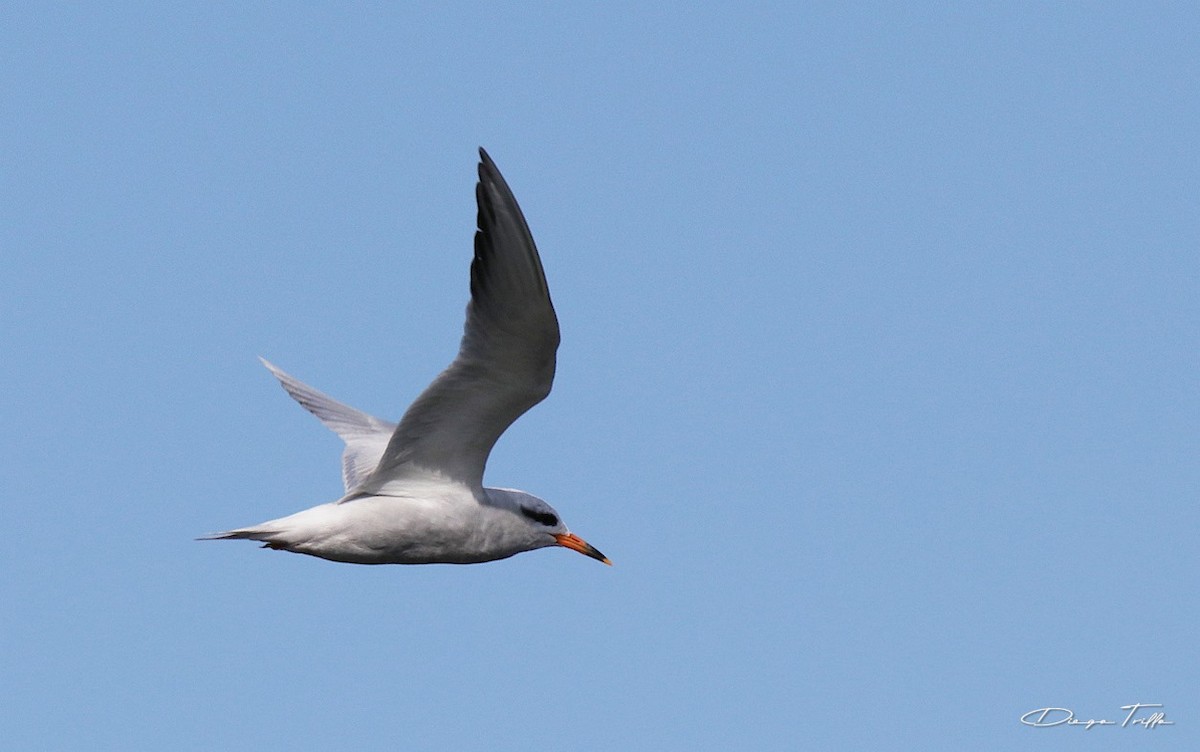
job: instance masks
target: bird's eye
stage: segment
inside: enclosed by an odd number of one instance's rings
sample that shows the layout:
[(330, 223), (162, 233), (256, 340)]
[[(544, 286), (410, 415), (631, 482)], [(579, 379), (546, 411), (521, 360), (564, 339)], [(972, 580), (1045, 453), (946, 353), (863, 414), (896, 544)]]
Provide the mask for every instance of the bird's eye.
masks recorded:
[(528, 518), (548, 527), (552, 527), (557, 526), (559, 522), (557, 517), (552, 513), (539, 511), (521, 506), (521, 513)]

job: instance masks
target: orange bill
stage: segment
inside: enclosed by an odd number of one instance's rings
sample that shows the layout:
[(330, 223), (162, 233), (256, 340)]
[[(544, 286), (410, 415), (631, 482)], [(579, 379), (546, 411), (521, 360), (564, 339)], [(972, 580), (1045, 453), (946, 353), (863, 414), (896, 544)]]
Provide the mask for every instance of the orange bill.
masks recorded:
[(568, 548), (612, 566), (612, 562), (598, 550), (574, 534), (568, 533), (563, 533), (554, 535), (558, 545)]

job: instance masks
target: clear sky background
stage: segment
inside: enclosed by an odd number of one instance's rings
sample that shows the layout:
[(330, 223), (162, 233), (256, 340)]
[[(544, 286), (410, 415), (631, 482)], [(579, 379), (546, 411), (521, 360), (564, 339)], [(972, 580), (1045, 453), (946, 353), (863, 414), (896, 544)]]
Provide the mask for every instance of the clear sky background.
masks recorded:
[[(1200, 12), (1189, 4), (708, 4), (666, 2), (583, 4), (79, 4), (8, 4), (0, 14), (0, 494), (3, 501), (0, 734), (9, 749), (898, 750), (1179, 750), (1200, 745), (1197, 489), (1200, 485)], [(257, 355), (359, 408), (394, 420), (456, 352), (467, 294), (477, 145), (487, 146), (520, 200), (541, 250), (564, 335), (554, 393), (501, 438), (486, 480), (539, 494), (616, 563), (612, 569), (560, 548), (480, 566), (361, 567), (193, 537), (290, 513), (340, 496), (339, 441), (283, 394)], [(1035, 707), (1070, 707), (1082, 719), (1117, 719), (1133, 703), (1161, 703), (1174, 726), (1151, 729), (1023, 727), (1018, 718)]]

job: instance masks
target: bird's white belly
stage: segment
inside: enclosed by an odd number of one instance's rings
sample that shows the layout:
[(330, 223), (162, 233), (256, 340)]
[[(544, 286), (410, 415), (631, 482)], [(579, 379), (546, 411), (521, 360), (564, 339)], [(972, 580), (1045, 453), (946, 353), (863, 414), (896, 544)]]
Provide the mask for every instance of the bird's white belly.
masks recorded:
[(292, 523), (287, 535), (288, 550), (342, 562), (372, 564), (475, 563), (508, 557), (516, 553), (489, 535), (488, 514), (473, 502), (467, 507), (435, 500), (373, 496), (342, 503), (318, 506), (279, 521)]

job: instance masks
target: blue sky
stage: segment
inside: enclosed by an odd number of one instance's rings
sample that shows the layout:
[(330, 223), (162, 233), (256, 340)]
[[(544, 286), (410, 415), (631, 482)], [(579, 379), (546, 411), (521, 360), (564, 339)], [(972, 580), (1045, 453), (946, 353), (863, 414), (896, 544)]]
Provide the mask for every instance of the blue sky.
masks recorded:
[[(1200, 742), (1196, 644), (1200, 458), (1199, 12), (1183, 4), (666, 4), (241, 4), (7, 5), (0, 32), (0, 378), (3, 602), (0, 618), (0, 733), (14, 749), (843, 749), (1182, 749)], [(358, 407), (393, 420), (455, 353), (467, 294), (477, 145), (487, 146), (520, 200), (540, 247), (564, 335), (554, 393), (504, 435), (488, 466), (488, 483), (536, 492), (616, 563), (612, 569), (562, 549), (480, 566), (357, 567), (193, 537), (282, 515), (340, 496), (339, 441), (285, 396), (256, 355)], [(1154, 729), (1023, 727), (1019, 716), (1038, 707), (1069, 707), (1082, 719), (1121, 719), (1127, 703), (1161, 703), (1173, 725)]]

